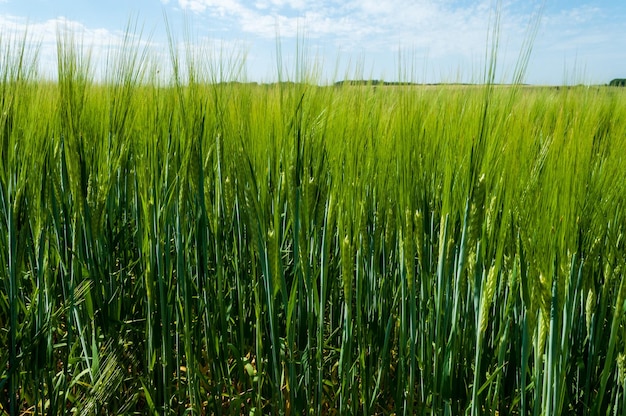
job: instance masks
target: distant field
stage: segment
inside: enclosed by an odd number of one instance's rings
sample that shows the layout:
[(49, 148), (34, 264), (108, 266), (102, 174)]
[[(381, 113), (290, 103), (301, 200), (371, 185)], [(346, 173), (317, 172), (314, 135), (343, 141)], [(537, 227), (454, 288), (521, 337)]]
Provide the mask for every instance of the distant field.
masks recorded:
[(164, 83), (133, 53), (112, 61), (107, 82), (92, 83), (87, 67), (73, 49), (60, 47), (59, 82), (43, 82), (19, 54), (5, 54), (0, 67), (0, 338), (0, 410), (27, 414), (184, 414), (624, 414), (626, 410), (625, 230), (626, 164), (626, 97), (622, 89), (603, 87), (544, 88), (521, 86), (314, 86), (303, 83), (264, 85), (211, 83), (211, 73), (193, 65), (186, 69), (192, 76)]

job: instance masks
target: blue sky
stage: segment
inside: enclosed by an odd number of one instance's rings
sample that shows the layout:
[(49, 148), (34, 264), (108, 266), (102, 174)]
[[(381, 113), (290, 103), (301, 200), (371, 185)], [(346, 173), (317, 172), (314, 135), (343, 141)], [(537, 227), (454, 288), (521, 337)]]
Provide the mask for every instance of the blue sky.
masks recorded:
[[(494, 0), (218, 0), (0, 0), (0, 32), (4, 42), (27, 28), (30, 38), (39, 45), (40, 64), (43, 72), (53, 77), (58, 29), (70, 30), (92, 53), (92, 61), (102, 63), (121, 43), (125, 28), (131, 19), (142, 27), (141, 45), (147, 47), (153, 64), (166, 68), (169, 60), (165, 15), (174, 35), (174, 44), (182, 50), (191, 40), (191, 50), (211, 64), (218, 55), (244, 64), (239, 73), (230, 76), (252, 81), (272, 81), (276, 79), (279, 54), (284, 78), (296, 78), (296, 60), (325, 82), (347, 78), (368, 78), (396, 80), (400, 77), (418, 82), (478, 82), (482, 80), (489, 29), (493, 21)], [(616, 0), (503, 0), (501, 4), (497, 82), (507, 82), (511, 80), (531, 22), (540, 10), (541, 16), (525, 79), (528, 83), (553, 85), (583, 83), (606, 83), (616, 77), (626, 77), (626, 1)], [(280, 55), (277, 51), (277, 34), (281, 44)]]

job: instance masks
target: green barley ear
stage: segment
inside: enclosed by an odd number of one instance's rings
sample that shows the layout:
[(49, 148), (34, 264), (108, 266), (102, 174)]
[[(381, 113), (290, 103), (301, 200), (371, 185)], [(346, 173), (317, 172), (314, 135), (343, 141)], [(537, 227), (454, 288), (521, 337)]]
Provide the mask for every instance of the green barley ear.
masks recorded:
[(419, 266), (423, 268), (423, 259), (424, 237), (423, 214), (417, 209), (414, 216), (415, 232), (415, 241)]
[(98, 193), (99, 195), (99, 186), (95, 182), (94, 176), (95, 176), (94, 172), (90, 172), (88, 176), (87, 185), (87, 206), (89, 207), (91, 216), (90, 221), (90, 225), (93, 233), (98, 234), (100, 229), (102, 208), (104, 207), (99, 204), (100, 199)]
[(495, 265), (492, 265), (488, 273), (486, 284), (485, 284), (481, 300), (481, 309), (479, 313), (480, 318), (480, 322), (479, 327), (482, 334), (486, 331), (487, 327), (488, 320), (487, 320), (489, 309), (491, 306), (495, 293), (497, 281), (497, 276), (498, 274)]
[(539, 354), (543, 353), (549, 329), (551, 300), (551, 284), (541, 272), (538, 281), (539, 284), (535, 295), (538, 299), (539, 305), (540, 326), (539, 331)]
[[(178, 206), (181, 211), (184, 211), (184, 206), (188, 196), (187, 183), (183, 176), (184, 175), (179, 174), (178, 179), (178, 189), (179, 193), (178, 198)], [(181, 171), (184, 172), (187, 165), (187, 163), (183, 162), (181, 167)]]
[(279, 199), (283, 204), (287, 199), (287, 189), (289, 185), (286, 181), (285, 171), (281, 169), (279, 176)]
[[(325, 229), (330, 230), (334, 226), (335, 222), (336, 211), (334, 207), (333, 195), (329, 193), (328, 197), (326, 201), (326, 208), (328, 212), (327, 215), (327, 219), (324, 225)], [(331, 234), (329, 230), (326, 234), (330, 237)]]
[(234, 186), (231, 180), (229, 175), (227, 175), (224, 180), (223, 191), (224, 202), (225, 212), (224, 214), (226, 218), (231, 218), (234, 208), (235, 204), (234, 191)]
[(24, 208), (23, 204), (24, 198), (24, 193), (25, 187), (22, 183), (20, 187), (18, 185), (14, 200), (12, 213), (14, 218), (18, 218), (20, 214)]
[[(473, 289), (475, 281), (474, 276), (476, 271), (477, 255), (476, 251), (475, 246), (470, 248), (467, 257), (467, 266), (468, 280), (470, 285)], [(466, 287), (463, 283), (462, 289)]]
[(270, 270), (272, 275), (273, 289), (273, 295), (275, 296), (281, 287), (281, 281), (279, 273), (279, 265), (280, 257), (278, 241), (277, 234), (274, 229), (270, 229), (267, 233), (267, 242), (269, 254)]
[(484, 207), (485, 203), (486, 187), (485, 174), (483, 173), (479, 178), (474, 188), (470, 212), (469, 239), (470, 244), (469, 248), (473, 249), (480, 236), (484, 218)]
[(324, 175), (320, 175), (316, 180), (317, 184), (316, 193), (317, 193), (316, 200), (316, 206), (314, 215), (311, 220), (319, 227), (320, 225), (324, 223), (326, 214), (325, 211), (325, 201), (329, 198), (328, 187), (328, 179)]
[(591, 337), (591, 325), (594, 312), (595, 311), (596, 297), (595, 291), (591, 287), (588, 292), (585, 307), (585, 320), (587, 333), (587, 337)]
[(587, 251), (586, 259), (589, 261), (584, 261), (583, 266), (583, 278), (592, 276), (592, 268), (593, 263), (592, 259), (597, 258), (600, 250), (603, 246), (601, 243), (601, 239), (598, 237), (593, 240), (590, 247)]
[(88, 174), (87, 185), (87, 193), (86, 197), (88, 206), (92, 209), (95, 205), (97, 200), (96, 196), (97, 192), (97, 187), (94, 183), (95, 179), (94, 178), (95, 175), (93, 171)]
[(413, 216), (410, 210), (406, 208), (405, 213), (405, 233), (404, 237), (401, 242), (404, 244), (404, 254), (405, 266), (407, 270), (407, 280), (410, 290), (413, 284), (414, 272), (414, 268), (415, 246), (415, 240), (413, 228)]
[(618, 383), (622, 384), (626, 383), (626, 357), (623, 353), (619, 353), (616, 362), (617, 360), (618, 376)]
[(446, 253), (446, 255), (445, 260), (447, 264), (452, 264), (454, 259), (455, 251), (456, 248), (454, 236), (450, 236), (450, 237), (447, 242)]
[(393, 211), (390, 206), (387, 210), (385, 218), (384, 235), (384, 241), (386, 247), (392, 247), (392, 240), (394, 236), (393, 234), (394, 228), (394, 223), (393, 219), (394, 219)]
[(496, 212), (496, 204), (497, 200), (496, 196), (492, 196), (486, 214), (486, 220), (485, 218), (486, 226), (486, 235), (491, 237), (494, 229)]
[(551, 293), (551, 282), (547, 279), (543, 273), (540, 273), (539, 278), (539, 304), (541, 312), (548, 318), (549, 316), (552, 298)]
[(474, 285), (474, 274), (476, 273), (477, 261), (479, 258), (478, 253), (476, 253), (476, 247), (480, 237), (481, 237), (484, 218), (484, 204), (486, 191), (485, 174), (481, 174), (473, 189), (469, 214), (468, 240), (467, 241), (468, 246), (467, 265), (468, 274), (470, 285)]
[(288, 167), (288, 180), (287, 189), (288, 205), (290, 210), (292, 211), (293, 215), (298, 215), (295, 211), (296, 207), (296, 201), (297, 179), (297, 174), (296, 167), (293, 161)]
[(191, 185), (193, 193), (197, 193), (199, 191), (200, 177), (200, 162), (201, 158), (199, 152), (198, 146), (192, 142), (190, 150), (188, 162), (189, 176), (189, 181)]

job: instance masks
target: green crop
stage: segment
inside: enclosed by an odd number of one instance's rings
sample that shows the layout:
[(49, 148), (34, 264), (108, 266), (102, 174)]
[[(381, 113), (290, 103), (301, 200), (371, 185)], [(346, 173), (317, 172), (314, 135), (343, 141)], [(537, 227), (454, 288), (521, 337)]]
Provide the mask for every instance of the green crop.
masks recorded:
[(551, 88), (494, 85), (494, 67), (488, 69), (484, 86), (321, 86), (314, 84), (317, 68), (296, 67), (296, 81), (262, 85), (220, 81), (240, 77), (240, 60), (203, 60), (201, 53), (182, 56), (172, 47), (172, 76), (164, 80), (150, 56), (130, 34), (119, 53), (108, 60), (104, 80), (95, 80), (89, 56), (71, 38), (59, 36), (58, 81), (50, 82), (37, 75), (37, 54), (25, 47), (26, 40), (1, 44), (0, 75), (0, 363), (0, 409), (11, 414), (186, 414), (590, 414), (626, 414), (625, 254), (626, 138), (626, 96), (618, 89), (599, 87)]

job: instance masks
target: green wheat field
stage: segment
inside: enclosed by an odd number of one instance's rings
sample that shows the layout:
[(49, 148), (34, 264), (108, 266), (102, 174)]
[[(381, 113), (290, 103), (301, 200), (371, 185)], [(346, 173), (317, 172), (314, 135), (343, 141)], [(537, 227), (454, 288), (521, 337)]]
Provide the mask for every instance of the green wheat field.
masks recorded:
[(125, 46), (106, 63), (104, 80), (97, 80), (87, 55), (70, 39), (59, 40), (58, 80), (50, 81), (37, 73), (37, 58), (21, 41), (1, 43), (0, 74), (0, 414), (256, 414), (626, 415), (626, 244), (626, 90), (613, 87), (532, 87), (520, 85), (434, 86), (318, 85), (306, 67), (296, 68), (294, 81), (269, 84), (218, 82), (225, 72), (236, 74), (240, 61), (223, 66), (172, 51), (173, 74), (164, 80), (154, 60), (128, 37)]

